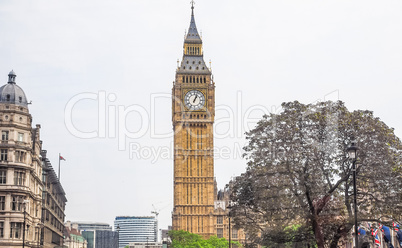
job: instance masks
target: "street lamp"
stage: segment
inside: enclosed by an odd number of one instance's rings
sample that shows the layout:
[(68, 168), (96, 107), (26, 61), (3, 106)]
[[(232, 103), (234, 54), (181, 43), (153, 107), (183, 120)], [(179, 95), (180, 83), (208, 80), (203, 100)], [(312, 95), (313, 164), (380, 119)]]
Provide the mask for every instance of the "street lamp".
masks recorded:
[(25, 248), (25, 236), (26, 220), (26, 204), (29, 203), (29, 200), (24, 200), (23, 203), (24, 216), (23, 227), (23, 246), (21, 247)]
[(355, 247), (357, 248), (358, 246), (358, 235), (357, 216), (357, 197), (356, 178), (356, 166), (357, 156), (357, 152), (359, 149), (356, 145), (356, 141), (352, 139), (351, 146), (347, 148), (347, 152), (349, 156), (350, 159), (352, 159), (352, 169), (353, 177), (354, 197), (354, 216), (355, 236)]
[(228, 216), (229, 224), (228, 222), (229, 226), (229, 248), (231, 248), (231, 210), (233, 206), (232, 207), (232, 203), (230, 200), (227, 207), (229, 209)]
[(119, 248), (119, 234), (120, 228), (119, 223), (116, 228), (118, 235), (117, 241), (118, 241), (117, 247)]

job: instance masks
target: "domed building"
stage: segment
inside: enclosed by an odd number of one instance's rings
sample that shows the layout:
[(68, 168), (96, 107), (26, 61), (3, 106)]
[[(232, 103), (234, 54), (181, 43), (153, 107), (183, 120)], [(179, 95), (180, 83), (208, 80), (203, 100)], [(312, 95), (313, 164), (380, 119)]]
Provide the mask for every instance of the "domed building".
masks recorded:
[(24, 247), (40, 247), (42, 200), (42, 192), (43, 186), (42, 179), (42, 163), (40, 155), (41, 149), (40, 132), (39, 134), (40, 126), (38, 125), (34, 128), (31, 127), (32, 118), (29, 112), (27, 99), (25, 93), (16, 83), (16, 74), (12, 70), (8, 75), (8, 82), (0, 88), (0, 130), (1, 134), (0, 153), (0, 247), (23, 247), (23, 241), (25, 241)]
[(15, 105), (27, 108), (28, 104), (27, 99), (23, 90), (17, 85), (16, 84), (16, 75), (13, 70), (9, 73), (8, 77), (9, 75), (8, 83), (0, 88), (0, 102), (5, 103), (11, 104), (15, 104)]
[(55, 172), (46, 154), (46, 150), (42, 150), (42, 142), (40, 138), (40, 125), (32, 126), (32, 117), (29, 112), (27, 98), (23, 90), (16, 83), (16, 74), (12, 70), (8, 75), (8, 83), (0, 87), (0, 130), (1, 134), (0, 153), (0, 247), (13, 248), (19, 247), (40, 248), (57, 248), (63, 246), (64, 216), (65, 205), (67, 201), (65, 193)]

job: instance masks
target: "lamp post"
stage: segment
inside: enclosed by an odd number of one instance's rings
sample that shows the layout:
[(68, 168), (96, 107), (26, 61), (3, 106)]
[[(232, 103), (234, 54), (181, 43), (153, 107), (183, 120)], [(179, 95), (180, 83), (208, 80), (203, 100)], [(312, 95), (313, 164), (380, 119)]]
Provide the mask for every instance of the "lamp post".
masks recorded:
[(354, 198), (354, 212), (355, 240), (355, 247), (357, 248), (358, 246), (358, 235), (357, 216), (357, 197), (356, 178), (356, 170), (357, 152), (359, 148), (356, 145), (356, 141), (354, 140), (351, 142), (351, 146), (347, 148), (347, 152), (349, 156), (350, 159), (352, 159), (352, 168), (353, 178)]
[(227, 207), (229, 209), (228, 216), (229, 232), (229, 248), (231, 248), (231, 215), (232, 203), (230, 200)]
[(120, 228), (119, 223), (116, 228), (118, 234), (117, 241), (118, 241), (117, 244), (117, 248), (119, 248), (119, 234)]
[(23, 211), (24, 216), (23, 225), (23, 242), (22, 247), (25, 248), (25, 237), (26, 221), (26, 204), (30, 202), (28, 200), (24, 200), (23, 203), (23, 207), (24, 213)]

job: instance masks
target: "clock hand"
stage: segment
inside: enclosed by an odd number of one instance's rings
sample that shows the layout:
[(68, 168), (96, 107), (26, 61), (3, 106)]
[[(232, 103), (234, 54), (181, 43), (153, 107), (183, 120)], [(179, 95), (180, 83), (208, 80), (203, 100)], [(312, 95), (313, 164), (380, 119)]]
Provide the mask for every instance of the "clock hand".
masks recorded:
[(195, 99), (196, 100), (198, 96), (196, 95), (193, 101), (193, 103), (195, 103)]

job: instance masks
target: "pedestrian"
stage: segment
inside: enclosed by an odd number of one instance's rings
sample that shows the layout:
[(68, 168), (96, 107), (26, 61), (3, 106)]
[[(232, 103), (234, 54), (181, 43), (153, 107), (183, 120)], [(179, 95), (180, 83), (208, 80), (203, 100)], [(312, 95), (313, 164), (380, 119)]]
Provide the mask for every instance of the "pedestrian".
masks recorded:
[(390, 228), (386, 226), (382, 226), (382, 224), (380, 227), (383, 232), (384, 241), (386, 242), (388, 247), (390, 248), (394, 248), (394, 247), (391, 242), (391, 239)]
[(402, 248), (402, 231), (400, 228), (397, 233), (397, 239), (399, 243), (400, 248)]

